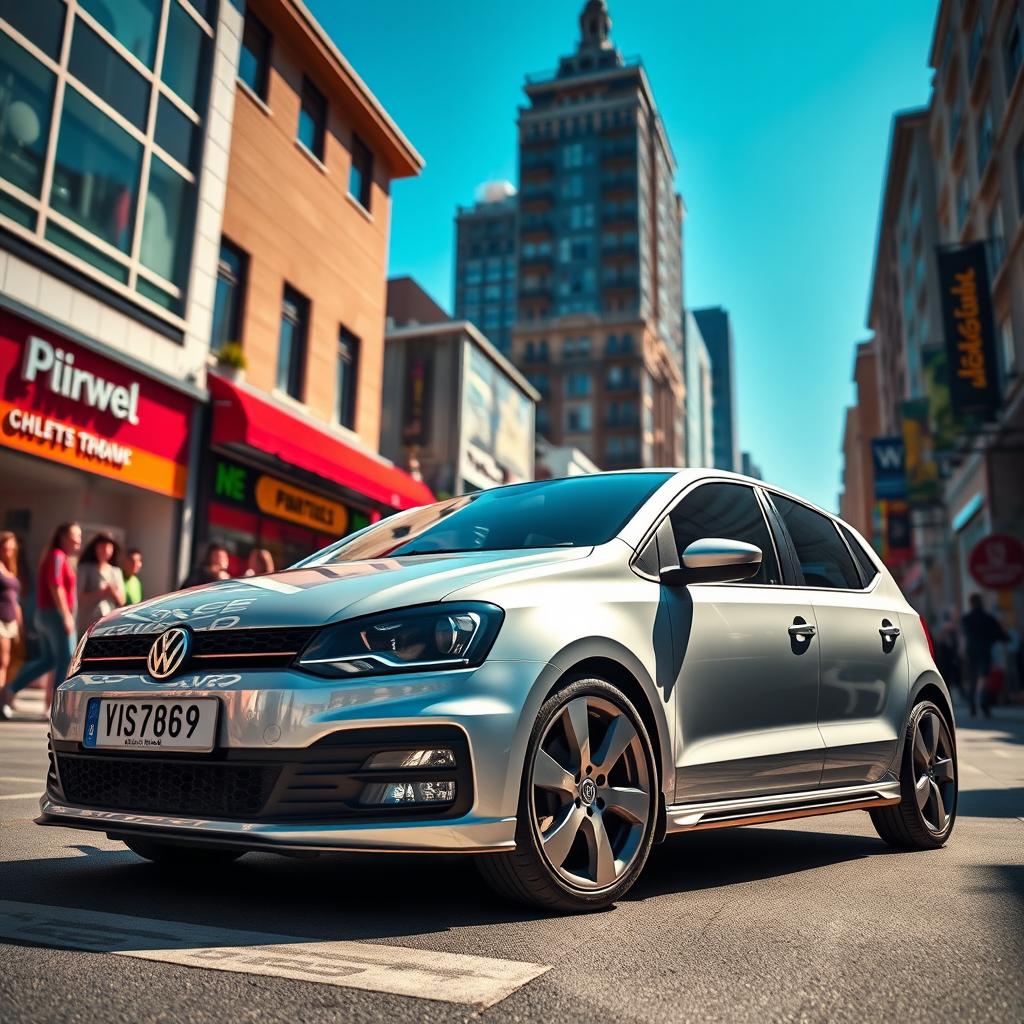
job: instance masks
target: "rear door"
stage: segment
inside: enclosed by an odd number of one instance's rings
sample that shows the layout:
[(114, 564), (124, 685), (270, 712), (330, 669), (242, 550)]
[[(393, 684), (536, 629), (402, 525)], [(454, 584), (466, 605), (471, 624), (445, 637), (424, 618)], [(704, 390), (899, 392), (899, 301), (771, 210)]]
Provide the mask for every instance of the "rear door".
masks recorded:
[(883, 776), (894, 759), (908, 696), (909, 672), (896, 597), (883, 587), (881, 574), (854, 534), (836, 521), (798, 501), (773, 493), (770, 497), (784, 524), (798, 563), (806, 595), (813, 604), (820, 660), (820, 688), (817, 720), (826, 748), (821, 784), (826, 787), (875, 782)]
[(761, 574), (750, 582), (662, 588), (670, 609), (680, 668), (677, 684), (677, 803), (816, 788), (821, 774), (825, 750), (817, 726), (818, 656), (814, 633), (814, 614), (808, 593), (784, 585), (777, 550), (759, 499), (751, 487), (731, 482), (707, 482), (688, 492), (669, 515), (679, 554), (696, 539), (717, 537), (753, 543), (763, 550)]

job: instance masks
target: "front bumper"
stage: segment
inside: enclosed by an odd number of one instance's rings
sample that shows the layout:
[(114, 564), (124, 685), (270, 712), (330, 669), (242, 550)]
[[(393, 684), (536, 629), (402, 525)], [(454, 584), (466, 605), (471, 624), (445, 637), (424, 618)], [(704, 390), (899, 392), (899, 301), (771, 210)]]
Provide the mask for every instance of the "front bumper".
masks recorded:
[[(145, 676), (79, 675), (57, 689), (51, 719), (54, 768), (37, 823), (102, 831), (114, 836), (142, 835), (185, 842), (287, 851), (368, 850), (403, 852), (483, 852), (513, 849), (520, 779), (526, 744), (544, 689), (536, 685), (552, 668), (540, 662), (488, 662), (476, 669), (339, 682), (321, 680), (288, 670), (198, 675), (156, 684)], [(93, 697), (178, 697), (192, 693), (210, 696), (220, 703), (216, 748), (210, 755), (95, 751), (82, 746), (87, 705)], [(458, 797), (446, 808), (355, 809), (351, 792), (368, 748), (449, 744), (458, 748)], [(240, 768), (248, 772), (262, 771), (266, 791), (253, 795), (259, 784), (249, 780), (246, 799), (216, 791), (221, 777)], [(103, 783), (84, 787), (75, 779), (76, 796), (61, 783), (61, 763), (69, 777), (73, 768), (97, 769)], [(312, 766), (321, 777), (312, 798), (295, 799), (296, 770)], [(201, 792), (207, 799), (189, 805), (189, 794)], [(106, 768), (116, 769), (112, 783)]]

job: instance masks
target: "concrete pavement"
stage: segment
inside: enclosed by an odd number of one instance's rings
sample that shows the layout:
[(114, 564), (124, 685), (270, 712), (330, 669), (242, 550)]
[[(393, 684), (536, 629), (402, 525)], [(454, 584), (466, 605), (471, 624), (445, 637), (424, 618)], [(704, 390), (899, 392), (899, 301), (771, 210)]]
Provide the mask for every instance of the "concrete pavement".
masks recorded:
[[(370, 1021), (538, 1020), (879, 1021), (901, 1018), (1020, 1022), (1024, 1015), (1024, 724), (1019, 714), (997, 711), (995, 719), (958, 722), (962, 791), (956, 832), (946, 849), (928, 853), (892, 853), (877, 839), (866, 814), (857, 812), (796, 822), (681, 836), (656, 849), (645, 874), (628, 898), (606, 914), (552, 919), (497, 902), (464, 859), (327, 856), (308, 861), (253, 854), (217, 875), (167, 875), (98, 835), (32, 826), (45, 766), (45, 725), (26, 720), (0, 726), (0, 900), (29, 904), (35, 918), (60, 915), (67, 932), (51, 931), (43, 946), (0, 943), (0, 1000), (6, 1021)], [(271, 973), (212, 969), (167, 962), (165, 930), (191, 935), (211, 929), (230, 929), (238, 962), (269, 932), (289, 951), (299, 942), (343, 944), (346, 956), (370, 946), (384, 948), (390, 971), (434, 962), (433, 953), (479, 958), (513, 965), (492, 969), (530, 977), (487, 1010), (462, 1002), (357, 989)], [(77, 949), (101, 913), (143, 919), (162, 958), (148, 959)], [(550, 969), (536, 975), (521, 964)]]

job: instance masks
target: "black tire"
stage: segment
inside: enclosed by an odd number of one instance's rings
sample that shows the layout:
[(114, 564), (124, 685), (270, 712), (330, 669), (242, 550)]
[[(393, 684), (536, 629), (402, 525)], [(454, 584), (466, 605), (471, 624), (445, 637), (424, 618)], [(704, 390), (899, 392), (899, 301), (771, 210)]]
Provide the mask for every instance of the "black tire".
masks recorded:
[[(936, 704), (926, 699), (913, 708), (906, 728), (900, 774), (901, 798), (900, 803), (872, 810), (870, 816), (878, 835), (893, 848), (908, 850), (927, 850), (941, 848), (949, 838), (955, 825), (958, 793), (958, 769), (954, 735), (947, 714)], [(928, 758), (917, 742), (929, 730), (937, 727), (936, 750), (940, 757)], [(923, 740), (923, 748), (931, 746), (929, 737)], [(941, 776), (934, 771), (936, 762), (941, 768)]]
[(210, 848), (143, 838), (126, 838), (122, 841), (133, 852), (144, 859), (162, 867), (170, 869), (215, 868), (228, 865), (242, 856), (245, 851), (241, 850)]
[[(518, 807), (515, 851), (476, 857), (477, 866), (485, 881), (500, 895), (512, 901), (555, 911), (593, 911), (605, 908), (627, 893), (646, 864), (655, 833), (659, 805), (660, 779), (650, 739), (640, 715), (622, 692), (605, 680), (588, 678), (575, 680), (551, 696), (540, 709), (527, 748)], [(547, 829), (547, 838), (573, 818), (576, 838), (560, 868), (553, 867), (544, 849), (536, 788), (541, 790), (539, 801), (547, 800), (547, 789), (533, 777), (541, 742), (558, 741), (556, 730), (568, 728), (569, 704), (578, 709), (580, 698), (587, 698), (588, 721), (597, 738), (592, 765), (581, 763), (574, 779), (580, 788), (574, 800), (563, 790), (551, 799), (567, 802), (562, 809), (567, 815)], [(593, 878), (573, 883), (564, 864), (580, 853), (607, 868), (607, 858), (595, 853), (597, 832), (604, 836), (613, 855), (613, 871), (618, 871), (619, 855), (628, 853), (629, 860), (610, 884), (602, 884), (596, 867)], [(616, 724), (616, 717), (625, 719), (634, 732), (623, 752), (607, 763), (596, 756), (618, 745), (611, 740), (613, 729), (627, 728)], [(619, 806), (615, 794), (629, 794), (630, 810)], [(642, 824), (634, 810), (646, 804), (646, 819)], [(585, 788), (585, 778), (591, 778), (600, 785)], [(617, 716), (602, 719), (614, 707)]]

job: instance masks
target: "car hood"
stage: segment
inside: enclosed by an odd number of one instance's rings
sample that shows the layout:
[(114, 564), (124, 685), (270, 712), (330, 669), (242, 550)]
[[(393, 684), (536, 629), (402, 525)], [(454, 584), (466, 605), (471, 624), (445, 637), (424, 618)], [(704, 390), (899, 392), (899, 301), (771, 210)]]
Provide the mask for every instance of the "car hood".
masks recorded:
[(587, 558), (593, 548), (574, 548), (503, 552), (474, 552), (342, 562), (289, 570), (265, 576), (226, 580), (180, 591), (117, 610), (94, 626), (93, 635), (112, 635), (159, 631), (173, 624), (186, 624), (197, 630), (276, 626), (316, 626), (343, 618), (441, 600), (454, 591), (513, 573), (519, 578), (533, 570), (540, 574), (561, 563)]

